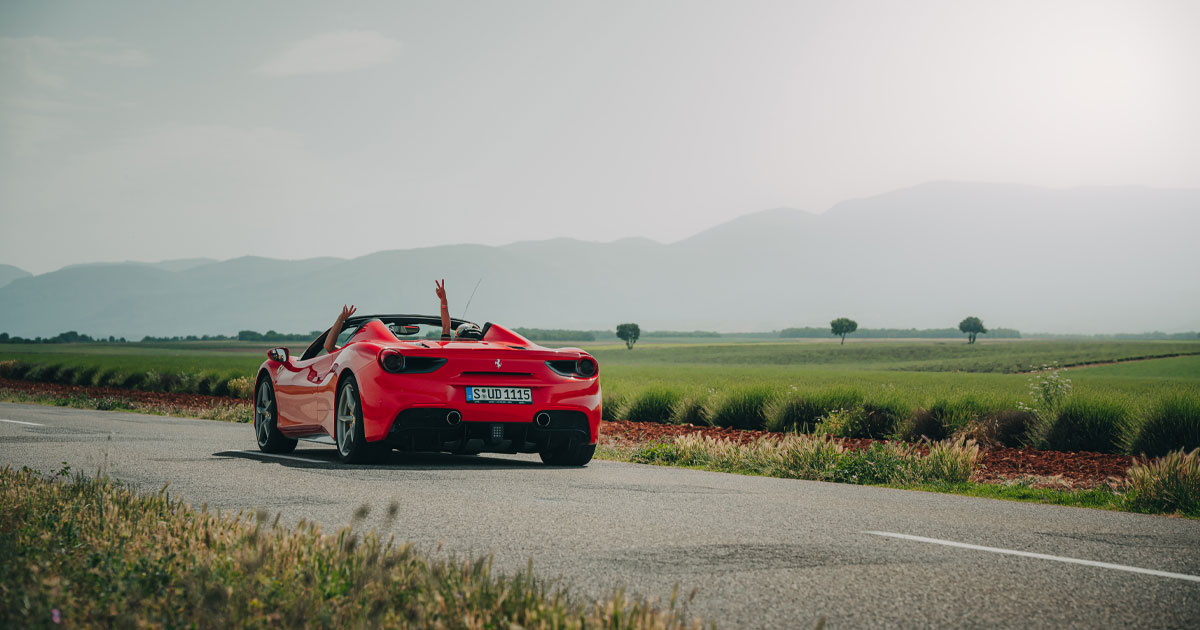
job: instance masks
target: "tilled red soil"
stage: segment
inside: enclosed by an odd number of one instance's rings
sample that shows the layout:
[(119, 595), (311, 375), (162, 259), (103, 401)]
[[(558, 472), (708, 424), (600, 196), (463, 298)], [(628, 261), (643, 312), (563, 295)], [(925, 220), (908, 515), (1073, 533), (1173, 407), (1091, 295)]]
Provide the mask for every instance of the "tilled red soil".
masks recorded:
[[(982, 463), (976, 477), (979, 481), (996, 482), (1028, 477), (1035, 485), (1058, 485), (1072, 487), (1091, 487), (1123, 480), (1133, 460), (1131, 456), (1081, 452), (1064, 452), (1009, 448), (984, 448)], [(14, 390), (36, 395), (65, 396), (80, 396), (115, 399), (143, 405), (156, 405), (196, 411), (239, 404), (249, 404), (248, 400), (206, 395), (141, 391), (104, 387), (91, 387), (32, 382), (0, 378), (0, 389)], [(626, 444), (633, 444), (665, 440), (693, 433), (700, 433), (709, 437), (729, 439), (744, 444), (765, 437), (778, 439), (782, 434), (776, 433), (690, 425), (670, 425), (621, 421), (605, 421), (600, 432), (607, 439)], [(875, 439), (837, 439), (850, 449), (867, 448)]]
[(106, 387), (96, 387), (34, 382), (0, 378), (0, 389), (14, 390), (34, 395), (61, 396), (84, 396), (95, 399), (113, 399), (136, 404), (155, 405), (185, 409), (208, 409), (239, 404), (250, 404), (248, 400), (216, 396), (179, 393), (152, 392)]
[[(1093, 487), (1123, 480), (1134, 459), (1130, 456), (1083, 452), (1063, 452), (999, 447), (982, 449), (982, 463), (974, 478), (983, 482), (996, 482), (1026, 478), (1036, 486)], [(774, 438), (783, 437), (778, 433), (685, 425), (668, 425), (622, 421), (607, 421), (602, 424), (601, 434), (620, 443), (639, 443), (665, 440), (684, 435), (695, 433), (718, 439), (723, 438), (745, 444), (763, 437)], [(835, 438), (845, 447), (851, 449), (866, 448), (877, 440)]]

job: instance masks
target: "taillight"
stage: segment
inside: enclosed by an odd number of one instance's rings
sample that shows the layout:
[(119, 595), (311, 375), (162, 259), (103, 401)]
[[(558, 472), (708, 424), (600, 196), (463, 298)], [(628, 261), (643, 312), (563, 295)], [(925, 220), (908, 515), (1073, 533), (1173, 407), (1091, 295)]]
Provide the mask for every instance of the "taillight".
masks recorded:
[(547, 366), (560, 375), (569, 377), (582, 378), (592, 378), (597, 374), (598, 370), (597, 363), (592, 359), (588, 357), (584, 357), (577, 360), (554, 360), (546, 362)]
[(403, 371), (405, 367), (405, 360), (403, 355), (397, 350), (390, 348), (386, 348), (381, 350), (378, 356), (378, 360), (382, 368), (387, 372), (396, 373)]
[(584, 357), (577, 362), (576, 371), (581, 377), (590, 378), (596, 374), (598, 368), (596, 363), (592, 358)]

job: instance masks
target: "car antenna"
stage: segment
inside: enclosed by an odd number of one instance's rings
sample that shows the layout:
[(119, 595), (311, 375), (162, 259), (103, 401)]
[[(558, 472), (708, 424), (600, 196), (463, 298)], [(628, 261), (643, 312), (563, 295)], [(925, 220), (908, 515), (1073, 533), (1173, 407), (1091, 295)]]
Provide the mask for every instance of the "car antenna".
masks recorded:
[(466, 314), (474, 295), (481, 283), (483, 278), (481, 277), (477, 282), (469, 297), (464, 309), (463, 315), (461, 319), (465, 319)]

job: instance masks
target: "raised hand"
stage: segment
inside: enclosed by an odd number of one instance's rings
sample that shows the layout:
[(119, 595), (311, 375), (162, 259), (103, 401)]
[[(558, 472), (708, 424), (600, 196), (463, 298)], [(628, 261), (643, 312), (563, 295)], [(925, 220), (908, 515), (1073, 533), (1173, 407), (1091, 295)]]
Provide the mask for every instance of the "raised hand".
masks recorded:
[(444, 278), (440, 282), (435, 279), (436, 292), (437, 296), (444, 305), (447, 299), (444, 286)]
[(344, 304), (342, 310), (338, 318), (343, 323), (351, 316), (357, 311), (355, 305), (351, 305), (348, 307)]

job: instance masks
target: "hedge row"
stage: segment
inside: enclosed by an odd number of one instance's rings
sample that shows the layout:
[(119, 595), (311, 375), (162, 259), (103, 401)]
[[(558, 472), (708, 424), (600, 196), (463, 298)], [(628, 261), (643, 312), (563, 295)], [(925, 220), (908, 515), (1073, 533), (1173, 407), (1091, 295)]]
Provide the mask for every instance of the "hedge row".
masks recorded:
[(986, 445), (1015, 447), (1030, 446), (1051, 450), (1141, 454), (1156, 457), (1181, 449), (1190, 450), (1200, 447), (1200, 394), (1173, 394), (1162, 397), (1143, 415), (1122, 399), (1074, 394), (1052, 410), (1039, 413), (1026, 409), (1013, 408), (1010, 401), (968, 395), (938, 399), (925, 406), (914, 406), (894, 395), (871, 397), (856, 389), (840, 387), (803, 392), (784, 392), (761, 386), (748, 386), (715, 393), (688, 392), (665, 387), (650, 388), (631, 394), (605, 393), (604, 418), (634, 421), (718, 426), (730, 428), (830, 435), (835, 437), (941, 441), (950, 438), (969, 438)]
[(145, 371), (132, 371), (117, 369), (103, 369), (92, 366), (79, 366), (52, 364), (31, 364), (20, 361), (0, 361), (0, 377), (21, 380), (69, 385), (108, 387), (146, 391), (225, 396), (234, 398), (249, 399), (253, 393), (253, 380), (249, 375), (234, 376), (218, 373), (192, 373)]

